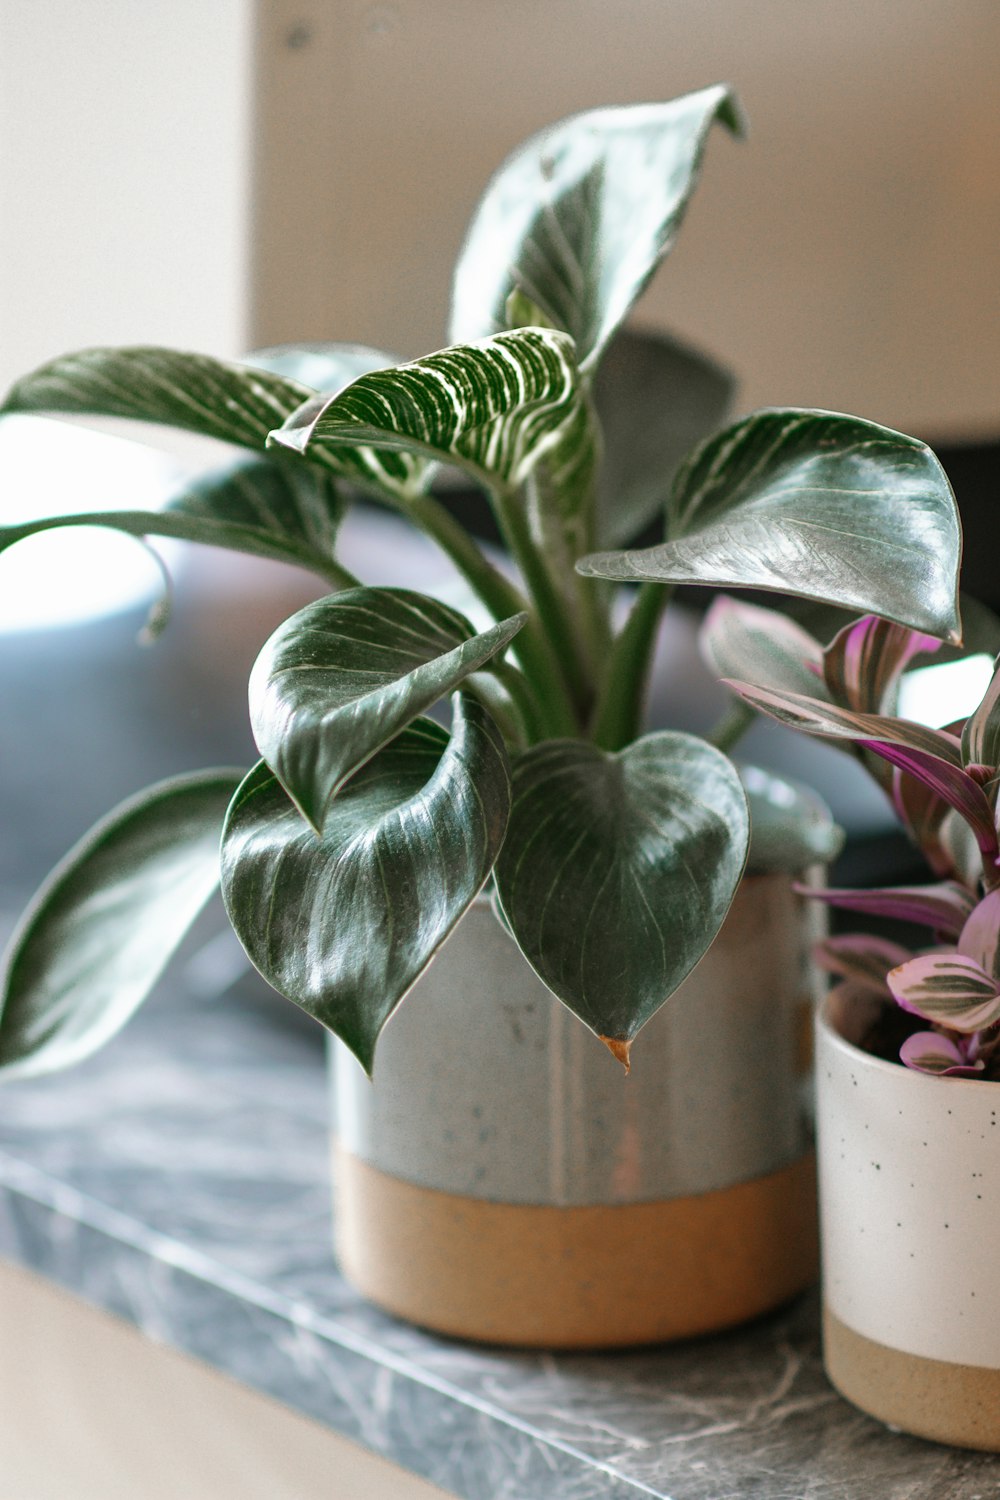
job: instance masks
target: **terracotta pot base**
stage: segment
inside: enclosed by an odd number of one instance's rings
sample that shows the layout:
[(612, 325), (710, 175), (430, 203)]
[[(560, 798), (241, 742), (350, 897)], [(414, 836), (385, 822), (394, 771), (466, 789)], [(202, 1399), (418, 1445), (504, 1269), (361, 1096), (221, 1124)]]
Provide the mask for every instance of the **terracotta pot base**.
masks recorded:
[(658, 1202), (564, 1207), (507, 1204), (437, 1191), (402, 1181), (339, 1149), (336, 1153), (338, 1254), (346, 1275), (365, 1295), (392, 1313), (445, 1334), (495, 1344), (556, 1349), (618, 1347), (674, 1340), (739, 1324), (780, 1304), (817, 1280), (818, 1268), (814, 1157), (810, 1154), (779, 1171), (719, 1191)]
[(840, 1393), (864, 1411), (891, 1426), (934, 1441), (992, 1452), (1000, 1451), (1000, 1370), (954, 1363), (903, 1353), (853, 1331), (824, 1307), (824, 1357), (828, 1377)]

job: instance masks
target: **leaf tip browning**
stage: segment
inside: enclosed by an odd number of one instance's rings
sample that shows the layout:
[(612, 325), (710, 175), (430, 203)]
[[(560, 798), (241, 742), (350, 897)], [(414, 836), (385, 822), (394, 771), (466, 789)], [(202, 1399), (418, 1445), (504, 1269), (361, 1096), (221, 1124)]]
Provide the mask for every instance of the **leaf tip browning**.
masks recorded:
[(605, 1036), (601, 1035), (600, 1040), (623, 1067), (626, 1075), (630, 1073), (631, 1066), (630, 1059), (632, 1040)]

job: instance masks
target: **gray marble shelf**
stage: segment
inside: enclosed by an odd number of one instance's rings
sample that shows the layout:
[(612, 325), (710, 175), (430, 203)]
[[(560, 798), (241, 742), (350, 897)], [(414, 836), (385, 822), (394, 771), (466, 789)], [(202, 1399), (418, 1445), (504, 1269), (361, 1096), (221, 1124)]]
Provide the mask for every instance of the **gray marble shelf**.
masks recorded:
[(190, 965), (103, 1054), (68, 1074), (5, 1088), (0, 1122), (0, 1252), (132, 1321), (155, 1338), (191, 1353), (469, 1500), (615, 1500), (648, 1495), (684, 1500), (975, 1500), (1000, 1495), (1000, 1459), (951, 1451), (888, 1432), (847, 1406), (829, 1389), (820, 1370), (815, 1296), (737, 1333), (661, 1350), (613, 1356), (514, 1354), (443, 1341), (390, 1319), (360, 1300), (339, 1277), (332, 1260), (323, 1047), (304, 1025), (289, 1025), (281, 1002), (240, 981), (216, 1002), (199, 993)]

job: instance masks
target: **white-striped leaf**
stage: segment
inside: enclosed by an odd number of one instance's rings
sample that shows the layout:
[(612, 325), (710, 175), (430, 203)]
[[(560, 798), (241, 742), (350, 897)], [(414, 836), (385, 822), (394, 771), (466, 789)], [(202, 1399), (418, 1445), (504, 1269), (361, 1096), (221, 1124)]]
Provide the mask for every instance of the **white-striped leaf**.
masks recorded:
[(853, 981), (868, 990), (888, 998), (890, 994), (887, 979), (889, 971), (900, 966), (912, 956), (910, 950), (897, 943), (873, 935), (859, 934), (824, 939), (813, 948), (813, 955), (821, 968), (830, 973)]
[(152, 989), (165, 966), (219, 882), (219, 839), (226, 809), (243, 773), (221, 770), (183, 776), (156, 785), (118, 807), (72, 850), (42, 887), (11, 940), (6, 959), (0, 1015), (0, 1064), (10, 1076), (25, 1076), (65, 1067), (97, 1050), (124, 1025)]
[(1000, 766), (1000, 660), (997, 668), (982, 702), (967, 721), (962, 735), (963, 755), (966, 764), (978, 764), (993, 768)]
[(230, 919), (251, 960), (272, 986), (342, 1038), (370, 1074), (379, 1031), (483, 886), (503, 838), (510, 805), (509, 768), (501, 736), (484, 709), (472, 699), (456, 702), (452, 736), (432, 721), (418, 720), (368, 762), (336, 798), (320, 839), (307, 827), (275, 778), (262, 763), (250, 774), (234, 799), (222, 842), (223, 893)]
[(913, 1034), (904, 1041), (900, 1049), (900, 1059), (908, 1068), (935, 1076), (975, 1076), (985, 1070), (985, 1063), (981, 1058), (969, 1063), (964, 1053), (953, 1040), (937, 1032), (922, 1031)]
[(335, 396), (310, 398), (272, 437), (274, 442), (310, 457), (326, 454), (360, 483), (374, 485), (404, 499), (423, 490), (435, 460), (462, 467), (480, 482), (513, 488), (523, 483), (538, 460), (556, 449), (567, 432), (585, 433), (585, 399), (576, 369), (572, 340), (566, 334), (544, 329), (522, 329), (468, 345), (457, 345), (410, 363), (363, 376)]
[(954, 951), (919, 955), (889, 972), (888, 983), (893, 996), (903, 1008), (932, 1022), (966, 1034), (982, 1030), (1000, 1019), (1000, 990), (995, 980), (973, 959)]
[(937, 652), (942, 643), (933, 637), (909, 630), (870, 613), (840, 630), (823, 653), (822, 667), (825, 683), (833, 700), (852, 709), (886, 715), (895, 714), (900, 676), (917, 655)]
[(677, 476), (669, 507), (668, 541), (648, 549), (591, 555), (578, 566), (584, 574), (630, 581), (655, 581), (769, 589), (878, 614), (914, 629), (957, 640), (961, 639), (956, 591), (961, 538), (957, 510), (947, 477), (930, 449), (914, 439), (857, 418), (819, 411), (777, 410), (757, 412), (702, 445)]
[(455, 272), (450, 337), (463, 343), (503, 329), (510, 294), (521, 291), (577, 340), (581, 363), (590, 368), (672, 246), (697, 179), (708, 131), (717, 119), (738, 134), (740, 125), (736, 104), (726, 87), (713, 87), (665, 103), (594, 110), (563, 121), (531, 138), (502, 166), (489, 185), (471, 223)]
[(958, 942), (959, 952), (975, 961), (1000, 984), (1000, 890), (993, 890), (977, 903), (963, 926)]
[(719, 679), (734, 679), (753, 684), (757, 688), (785, 690), (823, 700), (829, 697), (822, 678), (823, 653), (819, 643), (797, 623), (784, 614), (722, 596), (715, 600), (706, 615), (699, 633), (699, 649), (708, 668)]
[(462, 614), (427, 596), (404, 589), (356, 588), (310, 603), (283, 623), (264, 645), (250, 677), (250, 715), (257, 748), (306, 819), (321, 831), (331, 801), (344, 781), (410, 722), (503, 650), (525, 621), (523, 613), (477, 634)]
[(743, 682), (724, 680), (725, 684), (756, 710), (795, 730), (831, 739), (845, 739), (857, 742), (882, 741), (936, 757), (958, 770), (961, 763), (960, 745), (956, 736), (909, 720), (849, 710), (819, 697), (773, 688), (759, 687)]
[(731, 761), (703, 741), (682, 733), (662, 732), (646, 736), (616, 755), (585, 742), (554, 739), (527, 750), (514, 764), (514, 802), (508, 832), (495, 872), (499, 901), (520, 948), (543, 982), (626, 1063), (632, 1039), (687, 975), (712, 942), (730, 906), (747, 858), (749, 823), (745, 794)]

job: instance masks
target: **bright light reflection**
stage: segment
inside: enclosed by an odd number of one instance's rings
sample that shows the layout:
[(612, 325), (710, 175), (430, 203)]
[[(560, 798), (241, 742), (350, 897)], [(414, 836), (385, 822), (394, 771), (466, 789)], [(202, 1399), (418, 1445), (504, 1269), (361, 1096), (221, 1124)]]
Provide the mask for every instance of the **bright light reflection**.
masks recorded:
[[(4, 525), (82, 511), (144, 510), (159, 508), (184, 479), (185, 470), (173, 457), (141, 444), (62, 421), (13, 414), (0, 422), (0, 521)], [(100, 528), (71, 527), (31, 537), (0, 554), (0, 631), (30, 630), (79, 623), (155, 602), (162, 592), (162, 578), (154, 560), (135, 539)], [(169, 563), (177, 545), (157, 538), (156, 551)]]
[(993, 674), (994, 664), (989, 654), (976, 654), (955, 662), (926, 666), (905, 674), (900, 685), (899, 715), (937, 729), (970, 715), (982, 700)]

